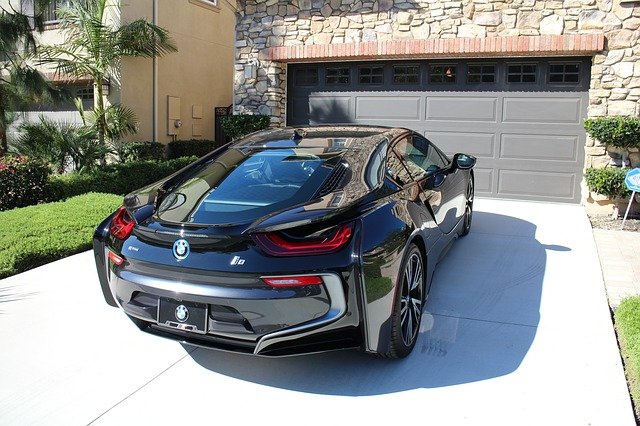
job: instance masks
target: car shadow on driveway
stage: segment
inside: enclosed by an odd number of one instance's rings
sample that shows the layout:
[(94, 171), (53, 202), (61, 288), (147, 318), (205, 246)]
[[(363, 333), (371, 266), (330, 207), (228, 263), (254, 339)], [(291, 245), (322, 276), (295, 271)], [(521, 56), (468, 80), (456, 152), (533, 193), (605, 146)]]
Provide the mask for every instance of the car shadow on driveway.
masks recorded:
[(516, 371), (525, 357), (535, 338), (539, 321), (542, 289), (548, 250), (569, 251), (565, 246), (544, 246), (536, 240), (536, 226), (529, 222), (508, 216), (476, 211), (471, 233), (454, 244), (450, 251), (437, 267), (423, 317), (419, 339), (412, 354), (403, 360), (385, 360), (353, 351), (345, 351), (281, 358), (265, 358), (204, 349), (195, 350), (190, 355), (199, 365), (211, 371), (237, 379), (273, 387), (309, 393), (354, 396), (386, 394), (420, 388), (433, 388), (474, 382), (499, 377)]

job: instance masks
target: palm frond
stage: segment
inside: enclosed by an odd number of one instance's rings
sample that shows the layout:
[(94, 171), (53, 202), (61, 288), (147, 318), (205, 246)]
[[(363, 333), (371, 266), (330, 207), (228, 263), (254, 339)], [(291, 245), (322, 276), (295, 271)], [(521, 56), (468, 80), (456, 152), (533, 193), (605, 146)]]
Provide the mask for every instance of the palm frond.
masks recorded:
[(118, 45), (118, 49), (122, 56), (146, 57), (161, 56), (165, 54), (178, 51), (176, 46), (166, 30), (145, 20), (140, 19), (124, 25), (117, 30)]

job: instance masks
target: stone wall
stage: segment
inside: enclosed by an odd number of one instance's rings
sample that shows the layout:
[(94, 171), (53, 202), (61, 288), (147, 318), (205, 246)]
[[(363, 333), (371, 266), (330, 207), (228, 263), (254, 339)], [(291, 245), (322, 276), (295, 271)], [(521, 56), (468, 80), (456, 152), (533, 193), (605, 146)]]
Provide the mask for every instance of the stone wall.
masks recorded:
[[(364, 1), (340, 0), (321, 1), (313, 0), (238, 0), (236, 45), (235, 105), (237, 111), (271, 115), (273, 125), (284, 125), (286, 108), (286, 64), (262, 59), (259, 53), (270, 47), (296, 45), (352, 44), (392, 40), (586, 34), (599, 33), (605, 36), (605, 49), (594, 56), (591, 74), (589, 116), (612, 115), (640, 115), (640, 2), (620, 4), (620, 0), (555, 0), (545, 1), (523, 0), (502, 1), (480, 0), (447, 1), (425, 0), (402, 1), (386, 0)], [(612, 160), (603, 147), (588, 139), (585, 167), (600, 167)], [(257, 67), (256, 79), (245, 77), (245, 67), (248, 63)], [(634, 163), (640, 162), (636, 152), (632, 159)]]

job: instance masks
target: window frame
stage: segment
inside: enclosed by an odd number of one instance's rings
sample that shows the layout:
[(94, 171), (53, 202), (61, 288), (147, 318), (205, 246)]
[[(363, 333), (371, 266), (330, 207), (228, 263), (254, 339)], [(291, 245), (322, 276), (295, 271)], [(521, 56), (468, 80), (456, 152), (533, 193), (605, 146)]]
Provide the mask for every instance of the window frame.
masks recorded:
[[(361, 65), (357, 67), (358, 71), (358, 77), (357, 84), (367, 86), (383, 86), (385, 83), (385, 69), (384, 65)], [(379, 74), (374, 74), (373, 72), (367, 76), (372, 79), (376, 77), (380, 77), (382, 81), (378, 82), (372, 81), (365, 83), (361, 80), (363, 76), (361, 71), (364, 69), (370, 69), (372, 70), (377, 69), (381, 70)]]
[[(496, 84), (498, 80), (498, 71), (499, 67), (496, 63), (468, 62), (466, 64), (466, 84), (471, 85), (481, 85)], [(475, 82), (468, 81), (470, 76), (471, 76), (470, 67), (480, 67), (480, 73), (473, 73), (474, 76), (479, 76), (481, 81)], [(493, 75), (493, 81), (489, 82), (482, 81), (485, 75)], [(484, 72), (484, 67), (493, 67), (493, 71), (491, 74)]]
[[(320, 81), (320, 71), (317, 66), (305, 66), (307, 67), (296, 68), (294, 71), (293, 82), (295, 87), (314, 87), (319, 85)], [(311, 83), (307, 81), (307, 73), (310, 71), (315, 71), (315, 82)], [(305, 73), (305, 79), (303, 83), (298, 82), (298, 75), (301, 73)]]
[[(397, 63), (392, 65), (392, 85), (416, 85), (420, 84), (421, 80), (421, 68), (419, 63)], [(400, 68), (404, 69), (405, 73), (400, 76), (405, 77), (405, 81), (396, 81), (396, 70)], [(416, 72), (415, 74), (410, 74), (406, 73), (408, 68), (415, 68)], [(414, 81), (406, 81), (407, 76), (415, 76), (416, 80)]]
[[(458, 83), (458, 69), (460, 64), (456, 63), (432, 63), (428, 64), (427, 75), (427, 80), (428, 84), (441, 85), (454, 85)], [(450, 66), (453, 70), (453, 79), (447, 81), (446, 68)], [(442, 67), (442, 73), (433, 73), (433, 67)], [(432, 81), (432, 77), (437, 76), (442, 77), (442, 81)]]
[[(536, 85), (540, 83), (539, 73), (540, 71), (540, 63), (536, 62), (507, 62), (505, 65), (505, 80), (506, 84), (513, 85)], [(516, 66), (521, 67), (521, 70), (518, 75), (520, 76), (520, 81), (509, 81), (510, 74), (509, 67)], [(525, 73), (522, 69), (525, 66), (533, 66), (535, 69), (533, 73)], [(534, 75), (534, 81), (522, 81), (522, 77), (525, 75)]]
[[(325, 85), (330, 86), (348, 86), (351, 82), (351, 67), (347, 66), (328, 66), (324, 68), (324, 72), (325, 76), (324, 81)], [(337, 75), (329, 75), (329, 70), (333, 70), (337, 71)], [(347, 81), (345, 82), (340, 82), (339, 79), (344, 78), (346, 77)], [(342, 71), (346, 70), (346, 75), (341, 75), (340, 73), (341, 69)], [(337, 80), (334, 82), (329, 82), (329, 78), (334, 78)]]
[[(580, 62), (572, 61), (562, 62), (564, 61), (549, 61), (547, 69), (547, 79), (546, 83), (552, 85), (579, 85), (581, 82), (582, 67)], [(563, 81), (560, 82), (555, 82), (551, 81), (552, 74), (556, 75), (560, 75), (563, 77)], [(571, 75), (575, 75), (577, 77), (577, 81), (573, 82), (564, 81), (567, 74)], [(562, 66), (564, 70), (560, 73), (552, 73), (551, 68), (554, 66)], [(566, 73), (566, 67), (570, 65), (577, 66), (577, 72)]]

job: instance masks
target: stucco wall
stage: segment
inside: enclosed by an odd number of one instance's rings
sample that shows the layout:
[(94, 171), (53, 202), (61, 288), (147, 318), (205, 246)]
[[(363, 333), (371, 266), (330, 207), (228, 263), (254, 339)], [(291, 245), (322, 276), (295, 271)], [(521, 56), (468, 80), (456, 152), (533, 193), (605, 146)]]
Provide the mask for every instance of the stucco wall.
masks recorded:
[[(235, 11), (226, 2), (219, 2), (219, 7), (207, 7), (206, 3), (195, 0), (178, 2), (158, 0), (158, 24), (168, 30), (179, 51), (158, 58), (158, 104), (157, 140), (167, 144), (173, 137), (167, 134), (168, 126), (173, 126), (173, 120), (169, 120), (167, 112), (167, 96), (180, 97), (180, 118), (183, 124), (177, 131), (176, 139), (214, 139), (214, 107), (229, 106), (232, 102)], [(140, 120), (139, 133), (129, 139), (142, 140), (152, 140), (153, 126), (153, 62), (149, 59), (126, 58), (122, 62), (121, 70), (122, 102), (135, 110)], [(122, 0), (122, 18), (125, 23), (141, 16), (151, 21), (153, 0)], [(194, 118), (193, 107), (202, 108), (202, 118)]]

